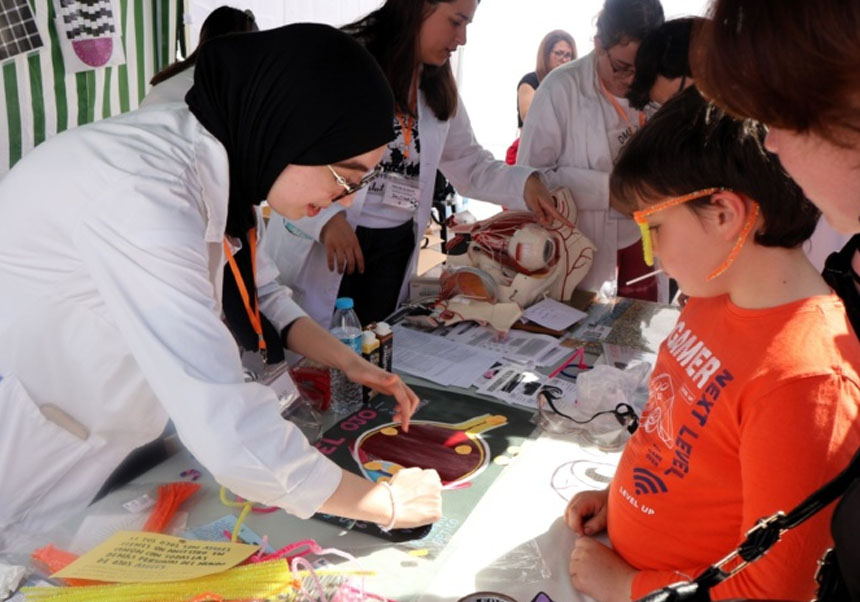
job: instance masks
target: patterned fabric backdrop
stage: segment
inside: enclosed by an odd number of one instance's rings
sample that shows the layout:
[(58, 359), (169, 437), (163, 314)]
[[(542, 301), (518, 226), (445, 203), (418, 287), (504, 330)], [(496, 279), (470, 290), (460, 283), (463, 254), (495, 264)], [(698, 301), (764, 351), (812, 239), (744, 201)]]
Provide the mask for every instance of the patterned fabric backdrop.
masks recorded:
[(51, 0), (29, 0), (44, 46), (37, 51), (18, 55), (0, 63), (3, 91), (0, 95), (0, 178), (26, 153), (49, 137), (63, 130), (134, 109), (149, 89), (148, 81), (152, 75), (174, 59), (176, 43), (177, 5), (183, 0), (112, 0), (113, 18), (122, 38), (125, 63), (76, 73), (69, 73), (65, 66), (56, 25), (55, 2)]

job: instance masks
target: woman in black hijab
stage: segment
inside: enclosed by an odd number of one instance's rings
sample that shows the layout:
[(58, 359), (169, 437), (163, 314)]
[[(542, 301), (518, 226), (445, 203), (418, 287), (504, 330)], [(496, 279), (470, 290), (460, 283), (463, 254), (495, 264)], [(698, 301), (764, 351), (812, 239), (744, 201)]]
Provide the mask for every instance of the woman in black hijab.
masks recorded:
[[(400, 379), (366, 362), (301, 313), (255, 252), (256, 206), (265, 199), (277, 210), (294, 217), (312, 215), (336, 200), (345, 204), (378, 162), (384, 144), (392, 138), (393, 101), (385, 79), (372, 58), (348, 36), (324, 25), (302, 25), (214, 40), (202, 47), (187, 107), (175, 103), (129, 113), (62, 133), (25, 156), (0, 183), (0, 358), (0, 449), (28, 449), (28, 454), (0, 454), (5, 486), (0, 496), (0, 553), (28, 534), (43, 532), (83, 508), (114, 467), (133, 449), (157, 437), (170, 417), (182, 442), (217, 481), (241, 496), (306, 517), (318, 511), (396, 527), (412, 527), (437, 520), (441, 513), (440, 482), (435, 471), (403, 470), (386, 485), (377, 485), (341, 469), (308, 444), (296, 427), (280, 418), (275, 392), (255, 383), (245, 383), (237, 346), (221, 318), (220, 290), (225, 257), (235, 259), (240, 306), (261, 350), (280, 349), (282, 337), (290, 348), (397, 398), (395, 417), (406, 425), (419, 400)], [(264, 334), (259, 309), (268, 315), (270, 342)]]
[[(254, 308), (246, 306), (244, 295), (255, 288), (248, 235), (253, 227), (258, 238), (264, 228), (257, 228), (256, 206), (265, 198), (276, 211), (293, 215), (294, 219), (313, 214), (346, 191), (333, 174), (345, 177), (348, 185), (361, 182), (380, 159), (373, 152), (394, 137), (392, 125), (384, 120), (394, 111), (389, 86), (381, 86), (378, 78), (363, 76), (364, 71), (379, 72), (364, 53), (354, 54), (347, 66), (341, 57), (354, 51), (355, 45), (343, 36), (333, 36), (329, 26), (306, 24), (291, 27), (288, 45), (275, 32), (264, 32), (246, 39), (243, 35), (221, 44), (211, 39), (197, 61), (194, 84), (186, 99), (192, 113), (226, 148), (230, 165), (230, 193), (226, 232), (240, 248), (225, 267), (223, 301), (227, 323), (243, 350), (262, 351), (267, 363), (274, 364), (284, 360), (283, 348), (292, 322), (279, 331), (261, 310), (258, 329)], [(270, 54), (265, 69), (247, 69), (249, 57), (262, 51)], [(359, 160), (328, 169), (327, 165), (360, 155)], [(318, 184), (322, 193), (317, 202), (307, 188)], [(242, 274), (243, 286), (238, 288), (233, 265)], [(288, 170), (277, 189), (271, 188), (284, 169)], [(342, 204), (350, 205), (352, 194), (338, 200)], [(297, 86), (296, 82), (317, 82), (313, 87)], [(310, 54), (305, 48), (317, 48)], [(346, 103), (346, 95), (355, 100)]]

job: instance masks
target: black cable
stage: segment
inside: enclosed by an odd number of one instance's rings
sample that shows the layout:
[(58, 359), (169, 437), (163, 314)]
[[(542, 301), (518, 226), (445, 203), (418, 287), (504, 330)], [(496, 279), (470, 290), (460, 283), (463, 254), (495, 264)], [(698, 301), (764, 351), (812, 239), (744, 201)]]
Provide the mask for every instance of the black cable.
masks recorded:
[(628, 404), (623, 402), (616, 405), (615, 409), (609, 410), (599, 411), (586, 420), (579, 420), (568, 415), (558, 409), (554, 403), (552, 396), (545, 391), (541, 391), (538, 395), (543, 397), (551, 409), (557, 414), (577, 424), (585, 425), (591, 422), (601, 415), (612, 414), (621, 425), (632, 434), (638, 427), (638, 417), (632, 407)]

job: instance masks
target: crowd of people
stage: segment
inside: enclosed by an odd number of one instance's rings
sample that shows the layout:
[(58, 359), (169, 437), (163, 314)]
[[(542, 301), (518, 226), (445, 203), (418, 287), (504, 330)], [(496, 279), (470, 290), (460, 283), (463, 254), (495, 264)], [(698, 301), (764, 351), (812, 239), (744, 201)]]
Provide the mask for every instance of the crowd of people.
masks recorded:
[[(706, 16), (665, 21), (660, 0), (606, 0), (596, 19), (594, 50), (579, 58), (575, 39), (560, 29), (544, 36), (535, 67), (516, 86), (519, 137), (505, 162), (497, 159), (476, 140), (450, 64), (479, 8), (479, 0), (386, 0), (378, 10), (341, 28), (302, 23), (259, 32), (252, 13), (223, 6), (209, 15), (194, 53), (158, 74), (141, 109), (62, 133), (30, 152), (0, 182), (0, 408), (5, 485), (0, 501), (0, 553), (86, 507), (121, 461), (173, 422), (180, 440), (220, 483), (244, 497), (306, 517), (318, 511), (396, 528), (420, 526), (440, 519), (442, 485), (435, 470), (402, 469), (387, 483), (374, 484), (336, 466), (279, 415), (275, 392), (244, 377), (243, 353), (275, 364), (290, 349), (396, 399), (395, 417), (406, 431), (419, 398), (400, 378), (364, 360), (325, 330), (337, 297), (352, 297), (362, 324), (384, 319), (404, 300), (430, 216), (438, 171), (463, 195), (530, 212), (544, 225), (560, 217), (550, 190), (567, 187), (578, 209), (577, 226), (598, 248), (581, 289), (669, 302), (671, 280), (688, 298), (674, 329), (659, 349), (644, 411), (608, 488), (576, 494), (564, 516), (576, 536), (569, 563), (572, 586), (601, 602), (630, 601), (678, 580), (691, 580), (735, 547), (759, 518), (794, 506), (844, 468), (860, 446), (860, 251), (860, 5), (855, 1), (713, 0)], [(804, 600), (814, 595), (816, 562), (834, 540), (847, 592), (860, 601), (856, 484), (835, 510), (828, 508), (785, 536), (767, 556), (713, 590), (713, 597)], [(822, 273), (803, 247), (838, 249), (838, 235), (855, 235)], [(265, 200), (274, 212), (265, 225), (259, 206)], [(655, 258), (663, 273), (642, 280)], [(594, 536), (607, 530), (611, 548)]]

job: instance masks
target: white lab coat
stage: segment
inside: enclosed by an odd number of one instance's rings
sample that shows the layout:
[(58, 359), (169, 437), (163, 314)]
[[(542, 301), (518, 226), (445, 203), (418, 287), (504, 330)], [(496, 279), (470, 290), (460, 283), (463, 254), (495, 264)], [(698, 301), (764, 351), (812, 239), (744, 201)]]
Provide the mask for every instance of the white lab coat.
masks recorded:
[(194, 81), (195, 66), (192, 66), (153, 86), (141, 102), (139, 106), (142, 108), (159, 104), (175, 102), (185, 103), (185, 97), (193, 85)]
[[(578, 227), (599, 247), (592, 268), (577, 288), (598, 291), (604, 282), (615, 282), (616, 276), (617, 252), (640, 239), (639, 227), (630, 219), (609, 208), (609, 177), (614, 163), (607, 133), (609, 121), (618, 121), (616, 111), (609, 105), (599, 87), (596, 68), (596, 53), (592, 53), (553, 70), (542, 82), (535, 94), (522, 130), (517, 163), (540, 169), (543, 179), (551, 189), (567, 186), (572, 192), (578, 211)], [(820, 272), (827, 255), (841, 248), (850, 236), (838, 233), (821, 219), (813, 235), (804, 245), (807, 255)], [(668, 280), (662, 273), (658, 278), (660, 301), (668, 301)], [(622, 98), (618, 103), (627, 110), (632, 123), (637, 126), (636, 114)], [(655, 110), (649, 106), (645, 112), (649, 117)]]
[[(225, 149), (182, 105), (165, 105), (130, 113), (63, 133), (30, 152), (0, 183), (0, 458), (3, 486), (0, 492), (0, 552), (84, 508), (117, 464), (133, 449), (157, 437), (170, 417), (183, 443), (220, 483), (246, 498), (281, 507), (301, 517), (309, 516), (336, 490), (342, 471), (312, 447), (293, 424), (280, 419), (276, 394), (266, 386), (245, 382), (236, 343), (221, 319), (222, 243), (227, 213), (228, 165)], [(285, 289), (273, 281), (275, 270), (263, 257), (258, 269), (262, 311), (280, 328), (302, 314)]]
[[(508, 166), (497, 160), (476, 141), (464, 104), (460, 101), (455, 116), (447, 121), (440, 121), (426, 103), (422, 92), (418, 94), (418, 124), (420, 149), (420, 200), (415, 217), (415, 247), (400, 291), (399, 300), (406, 299), (409, 277), (415, 273), (420, 241), (429, 224), (437, 168), (448, 178), (460, 194), (497, 203), (513, 209), (526, 210), (523, 195), (526, 180), (534, 169)], [(365, 189), (356, 194), (352, 206), (347, 209), (336, 203), (314, 217), (293, 221), (274, 214), (270, 220), (264, 246), (278, 266), (282, 282), (291, 288), (297, 301), (313, 319), (328, 329), (341, 279), (340, 273), (328, 269), (325, 245), (320, 242), (321, 229), (335, 213), (346, 210), (347, 221), (355, 228), (367, 194)]]
[[(605, 282), (616, 282), (617, 251), (635, 243), (640, 237), (639, 229), (633, 220), (622, 215), (609, 207), (609, 178), (614, 159), (610, 146), (608, 131), (621, 120), (599, 88), (596, 66), (596, 53), (592, 53), (555, 69), (547, 75), (536, 92), (523, 127), (516, 163), (540, 169), (545, 181), (551, 189), (566, 187), (571, 190), (578, 211), (577, 226), (598, 248), (590, 270), (578, 287), (585, 290), (598, 291)], [(628, 107), (626, 100), (619, 99), (619, 104), (624, 107), (634, 127), (638, 127), (638, 113)]]

